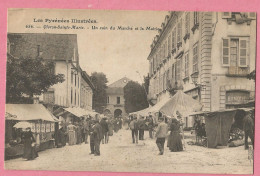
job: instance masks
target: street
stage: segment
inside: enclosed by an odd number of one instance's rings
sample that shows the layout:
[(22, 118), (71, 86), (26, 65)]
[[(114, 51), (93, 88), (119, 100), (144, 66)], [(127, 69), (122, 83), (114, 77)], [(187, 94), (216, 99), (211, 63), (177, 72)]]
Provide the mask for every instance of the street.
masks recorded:
[(244, 146), (233, 148), (213, 149), (192, 145), (187, 145), (188, 138), (185, 140), (186, 144), (186, 148), (184, 151), (175, 153), (170, 151), (165, 146), (165, 151), (164, 155), (158, 155), (158, 150), (154, 139), (149, 139), (147, 130), (145, 133), (145, 141), (139, 141), (139, 144), (132, 144), (131, 134), (130, 130), (121, 130), (110, 137), (109, 144), (101, 144), (101, 156), (89, 155), (90, 151), (89, 144), (85, 144), (70, 146), (67, 145), (63, 148), (55, 148), (39, 152), (39, 157), (32, 161), (26, 161), (21, 158), (5, 161), (5, 169), (18, 170), (45, 170), (68, 171), (96, 171), (119, 172), (147, 172), (170, 173), (202, 173), (237, 174), (252, 174), (253, 162), (248, 161), (248, 151), (244, 150)]

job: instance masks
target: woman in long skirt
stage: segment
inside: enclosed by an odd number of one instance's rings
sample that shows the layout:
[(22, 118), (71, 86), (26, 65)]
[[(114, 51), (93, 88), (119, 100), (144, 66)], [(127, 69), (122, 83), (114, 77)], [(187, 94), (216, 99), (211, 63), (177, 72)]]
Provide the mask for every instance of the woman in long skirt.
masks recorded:
[(75, 126), (71, 124), (71, 121), (70, 123), (67, 127), (68, 131), (69, 143), (69, 145), (75, 145), (76, 143), (76, 135), (75, 131), (76, 127)]
[(32, 143), (35, 143), (35, 137), (34, 139), (33, 135), (31, 131), (31, 128), (26, 128), (26, 132), (24, 132), (22, 137), (24, 141), (24, 149), (23, 158), (27, 159), (28, 160), (32, 160), (36, 158), (37, 156), (38, 158), (38, 152), (37, 154), (36, 147), (32, 145), (34, 144)]
[(169, 137), (169, 141), (168, 145), (170, 150), (172, 151), (170, 152), (174, 152), (183, 151), (183, 147), (180, 133), (180, 125), (177, 119), (172, 119), (172, 122), (170, 126), (170, 130), (171, 132)]

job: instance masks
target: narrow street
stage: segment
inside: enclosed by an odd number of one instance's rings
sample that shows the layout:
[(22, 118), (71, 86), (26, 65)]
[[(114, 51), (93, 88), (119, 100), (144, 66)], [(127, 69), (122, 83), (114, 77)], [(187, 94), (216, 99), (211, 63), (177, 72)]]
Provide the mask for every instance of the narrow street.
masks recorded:
[(89, 144), (85, 144), (70, 146), (66, 146), (63, 148), (55, 148), (40, 152), (38, 159), (31, 161), (26, 161), (21, 158), (5, 161), (5, 169), (20, 170), (45, 170), (68, 171), (95, 171), (128, 172), (148, 172), (171, 173), (228, 173), (232, 174), (239, 173), (252, 173), (252, 165), (254, 164), (247, 159), (247, 150), (244, 150), (243, 146), (234, 148), (212, 149), (196, 146), (186, 145), (185, 151), (176, 153), (172, 153), (166, 147), (164, 156), (159, 156), (155, 140), (148, 138), (148, 132), (145, 132), (145, 141), (139, 141), (139, 144), (132, 144), (130, 130), (120, 130), (119, 132), (114, 134), (110, 139), (109, 144), (101, 144), (101, 156), (97, 156), (89, 155), (90, 151)]

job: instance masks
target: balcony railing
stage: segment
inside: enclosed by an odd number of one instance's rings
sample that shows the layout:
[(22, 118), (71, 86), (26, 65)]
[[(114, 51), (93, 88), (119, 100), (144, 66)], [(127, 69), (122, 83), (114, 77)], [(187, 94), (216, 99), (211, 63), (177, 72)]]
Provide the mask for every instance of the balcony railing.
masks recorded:
[(241, 67), (237, 67), (231, 66), (228, 68), (228, 71), (227, 76), (242, 77), (243, 77), (248, 75), (250, 70), (249, 67), (244, 67), (246, 68)]

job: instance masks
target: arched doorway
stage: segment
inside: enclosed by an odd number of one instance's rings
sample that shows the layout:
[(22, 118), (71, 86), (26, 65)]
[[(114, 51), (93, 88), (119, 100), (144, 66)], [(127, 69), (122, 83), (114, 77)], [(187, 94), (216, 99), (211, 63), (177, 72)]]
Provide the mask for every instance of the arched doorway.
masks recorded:
[(108, 116), (112, 114), (110, 110), (109, 109), (105, 109), (103, 113), (105, 116)]
[(114, 112), (114, 117), (118, 117), (122, 115), (122, 110), (118, 109), (117, 108)]

